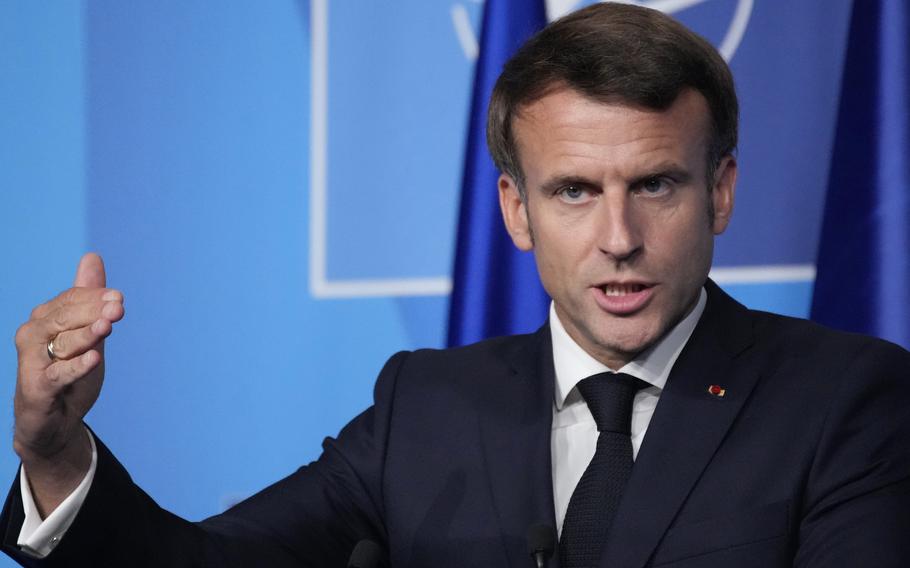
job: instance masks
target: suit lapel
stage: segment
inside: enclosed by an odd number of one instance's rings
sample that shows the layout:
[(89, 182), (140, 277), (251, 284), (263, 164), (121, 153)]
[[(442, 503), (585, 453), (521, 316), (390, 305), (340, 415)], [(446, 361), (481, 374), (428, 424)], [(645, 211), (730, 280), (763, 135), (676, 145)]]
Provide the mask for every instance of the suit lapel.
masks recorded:
[(492, 495), (509, 564), (516, 567), (530, 565), (531, 560), (527, 551), (526, 534), (529, 526), (536, 523), (555, 526), (550, 447), (554, 378), (549, 327), (545, 326), (506, 356), (514, 373), (508, 377), (491, 378), (487, 398), (495, 410), (483, 413), (481, 424), (481, 442)]
[[(746, 310), (709, 281), (707, 285), (708, 303), (700, 322), (674, 366), (651, 421), (611, 531), (601, 563), (602, 567), (640, 567), (645, 565), (703, 471), (711, 459), (759, 377), (757, 371), (737, 365), (736, 357), (751, 344), (751, 319)], [(708, 393), (709, 385), (718, 385), (727, 390), (722, 398)]]

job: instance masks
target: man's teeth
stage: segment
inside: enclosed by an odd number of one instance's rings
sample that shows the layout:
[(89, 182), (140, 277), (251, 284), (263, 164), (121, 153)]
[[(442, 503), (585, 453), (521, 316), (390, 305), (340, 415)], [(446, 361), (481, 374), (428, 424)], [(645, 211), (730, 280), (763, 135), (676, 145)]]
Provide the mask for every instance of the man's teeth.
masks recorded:
[(639, 284), (606, 284), (603, 289), (606, 296), (621, 296), (641, 291), (645, 287)]

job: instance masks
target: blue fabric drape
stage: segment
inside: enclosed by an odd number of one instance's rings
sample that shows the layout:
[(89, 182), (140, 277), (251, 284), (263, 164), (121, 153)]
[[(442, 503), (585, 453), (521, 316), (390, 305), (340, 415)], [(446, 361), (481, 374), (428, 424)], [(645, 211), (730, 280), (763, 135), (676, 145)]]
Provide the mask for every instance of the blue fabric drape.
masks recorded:
[(910, 348), (910, 87), (910, 8), (904, 0), (854, 1), (844, 72), (837, 129), (817, 266), (817, 273), (811, 315), (814, 320), (837, 328), (879, 336)]
[(486, 113), (490, 94), (503, 65), (524, 41), (546, 24), (544, 0), (485, 0), (478, 60), (476, 66), (466, 151), (449, 317), (448, 344), (453, 346), (467, 344), (487, 337), (533, 331), (544, 321), (549, 300), (540, 284), (532, 254), (519, 252), (512, 243), (503, 225), (498, 203), (497, 180), (499, 174), (488, 153), (485, 138)]

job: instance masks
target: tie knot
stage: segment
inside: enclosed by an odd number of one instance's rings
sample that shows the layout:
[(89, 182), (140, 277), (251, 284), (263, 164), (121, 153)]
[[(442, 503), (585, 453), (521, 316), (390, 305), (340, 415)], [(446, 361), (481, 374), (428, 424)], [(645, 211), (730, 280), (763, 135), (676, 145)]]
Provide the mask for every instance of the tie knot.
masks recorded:
[(605, 372), (585, 378), (576, 385), (586, 402), (592, 414), (600, 432), (608, 431), (623, 434), (630, 434), (630, 427), (633, 401), (636, 393), (640, 390), (649, 386), (646, 382), (627, 374)]

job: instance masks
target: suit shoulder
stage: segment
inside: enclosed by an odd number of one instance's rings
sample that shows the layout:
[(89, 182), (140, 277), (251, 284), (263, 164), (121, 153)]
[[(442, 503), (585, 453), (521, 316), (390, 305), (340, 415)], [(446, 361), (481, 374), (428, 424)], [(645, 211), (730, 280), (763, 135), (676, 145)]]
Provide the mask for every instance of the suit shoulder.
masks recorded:
[(866, 335), (842, 331), (827, 327), (809, 320), (756, 310), (749, 310), (753, 320), (753, 326), (757, 342), (774, 350), (777, 354), (804, 357), (821, 357), (845, 365), (857, 359), (872, 359), (910, 371), (910, 352), (895, 344), (882, 339)]
[(445, 375), (452, 372), (461, 373), (476, 369), (488, 369), (492, 367), (507, 366), (517, 357), (521, 357), (523, 351), (534, 351), (537, 343), (537, 334), (520, 335), (496, 337), (463, 346), (438, 349), (423, 348), (409, 353), (407, 366), (412, 369), (432, 370)]
[(399, 384), (402, 380), (407, 382), (416, 381), (425, 385), (444, 383), (448, 384), (470, 382), (475, 379), (484, 380), (512, 374), (514, 361), (535, 357), (539, 351), (540, 333), (498, 337), (459, 347), (436, 349), (427, 348), (397, 353), (387, 362), (382, 375), (396, 375)]

